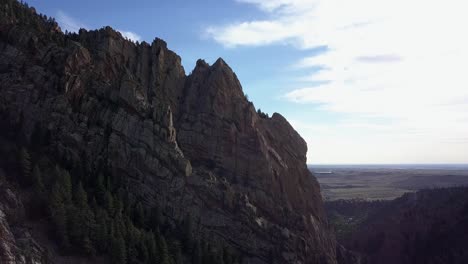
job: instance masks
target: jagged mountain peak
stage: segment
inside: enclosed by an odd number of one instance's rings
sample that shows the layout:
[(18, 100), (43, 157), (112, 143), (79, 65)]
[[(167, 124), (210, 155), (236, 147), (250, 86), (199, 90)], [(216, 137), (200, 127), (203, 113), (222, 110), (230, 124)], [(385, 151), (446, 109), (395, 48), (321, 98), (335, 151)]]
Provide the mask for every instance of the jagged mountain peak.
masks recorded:
[(195, 69), (196, 68), (208, 68), (211, 66), (203, 59), (198, 59), (196, 63)]
[(229, 67), (230, 68), (224, 60), (220, 57), (215, 61), (215, 63), (213, 65), (214, 68), (216, 68)]
[(209, 65), (205, 60), (201, 59), (197, 60), (196, 65), (190, 76), (188, 76), (190, 80), (196, 80), (196, 83), (201, 84), (205, 87), (211, 87), (216, 90), (221, 89), (235, 89), (237, 96), (241, 94), (243, 95), (242, 91), (242, 87), (236, 75), (231, 68), (222, 58), (218, 58), (213, 65)]
[[(115, 197), (122, 189), (134, 201), (141, 201), (141, 207), (150, 208), (156, 206), (163, 209), (168, 228), (176, 228), (188, 214), (193, 218), (198, 228), (192, 232), (197, 239), (206, 238), (215, 245), (226, 245), (244, 256), (244, 263), (266, 264), (273, 258), (275, 263), (336, 264), (335, 243), (324, 217), (319, 186), (306, 167), (305, 160), (306, 146), (303, 140), (284, 118), (275, 113), (271, 118), (259, 118), (252, 104), (246, 99), (238, 78), (224, 60), (219, 59), (211, 66), (200, 59), (191, 74), (186, 76), (179, 56), (168, 49), (164, 40), (156, 39), (151, 45), (144, 43), (138, 45), (123, 38), (121, 34), (110, 28), (65, 35), (56, 31), (39, 30), (49, 22), (22, 8), (18, 1), (0, 0), (0, 10), (5, 11), (5, 3), (14, 4), (16, 12), (28, 14), (21, 16), (25, 23), (14, 23), (0, 16), (0, 124), (3, 129), (1, 137), (18, 137), (26, 149), (35, 150), (32, 146), (36, 129), (47, 135), (49, 143), (41, 146), (39, 154), (57, 162), (59, 166), (69, 169), (74, 180), (78, 171), (92, 179), (99, 177), (100, 172), (110, 179), (120, 179), (126, 184), (115, 190)], [(40, 21), (38, 30), (28, 22), (28, 17)]]

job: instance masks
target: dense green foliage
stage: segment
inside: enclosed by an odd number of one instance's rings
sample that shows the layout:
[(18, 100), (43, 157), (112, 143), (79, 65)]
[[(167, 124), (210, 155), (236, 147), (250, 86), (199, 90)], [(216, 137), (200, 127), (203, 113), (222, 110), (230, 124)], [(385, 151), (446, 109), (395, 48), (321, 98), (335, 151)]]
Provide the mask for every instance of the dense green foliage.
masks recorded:
[(380, 200), (370, 201), (359, 199), (353, 199), (351, 200), (338, 200), (325, 202), (325, 207), (328, 219), (329, 219), (330, 223), (334, 229), (337, 237), (339, 241), (349, 238), (358, 227), (367, 220), (368, 217), (388, 203), (388, 201)]
[(236, 263), (240, 260), (227, 247), (216, 247), (204, 241), (194, 237), (192, 218), (188, 214), (175, 230), (170, 228), (165, 222), (164, 217), (159, 207), (147, 208), (139, 201), (135, 201), (125, 187), (106, 173), (100, 173), (95, 177), (72, 176), (69, 171), (65, 169), (49, 158), (43, 155), (35, 161), (32, 173), (24, 173), (30, 170), (31, 164), (31, 153), (25, 148), (21, 148), (18, 163), (22, 173), (29, 178), (23, 181), (22, 185), (32, 185), (35, 194), (42, 203), (41, 207), (45, 208), (51, 224), (51, 235), (59, 243), (62, 254), (90, 256), (108, 254), (112, 263), (160, 263), (164, 264), (193, 263)]

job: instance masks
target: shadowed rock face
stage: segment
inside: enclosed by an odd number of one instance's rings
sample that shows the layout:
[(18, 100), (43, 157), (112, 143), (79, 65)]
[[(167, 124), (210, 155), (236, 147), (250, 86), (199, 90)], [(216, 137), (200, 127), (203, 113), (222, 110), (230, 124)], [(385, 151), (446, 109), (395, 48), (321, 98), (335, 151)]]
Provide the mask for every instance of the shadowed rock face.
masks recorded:
[[(119, 33), (108, 27), (94, 31), (80, 30), (79, 34), (63, 35), (54, 23), (47, 23), (29, 10), (31, 19), (26, 21), (12, 11), (10, 1), (1, 0), (0, 11), (0, 113), (2, 126), (19, 126), (28, 141), (36, 128), (47, 132), (51, 142), (49, 147), (60, 159), (72, 164), (77, 162), (89, 164), (87, 170), (91, 171), (104, 168), (114, 176), (127, 178), (131, 183), (128, 187), (148, 206), (156, 204), (163, 208), (167, 218), (176, 221), (189, 214), (196, 218), (198, 234), (208, 233), (213, 240), (222, 240), (230, 244), (245, 255), (245, 263), (319, 263), (336, 263), (334, 238), (330, 235), (323, 210), (319, 186), (306, 167), (306, 143), (283, 117), (276, 113), (270, 118), (262, 118), (258, 116), (252, 103), (246, 99), (239, 81), (229, 66), (221, 58), (211, 65), (200, 60), (190, 75), (186, 76), (179, 56), (168, 49), (164, 41), (157, 39), (151, 43), (136, 44), (126, 40)], [(2, 238), (2, 243), (13, 243)]]
[[(414, 193), (408, 193), (396, 199), (384, 203), (370, 210), (367, 219), (356, 227), (349, 236), (341, 240), (347, 247), (364, 256), (365, 263), (381, 263), (385, 264), (398, 263), (406, 264), (421, 263), (468, 263), (468, 254), (466, 247), (468, 240), (468, 187), (452, 187), (446, 188), (420, 190)], [(361, 207), (367, 206), (364, 203)]]
[[(329, 252), (316, 259), (312, 254), (316, 245), (327, 245), (322, 248), (332, 248), (333, 244), (326, 232), (319, 187), (317, 183), (306, 168), (306, 143), (280, 114), (275, 113), (271, 118), (259, 118), (252, 103), (246, 99), (238, 79), (231, 69), (222, 59), (218, 59), (211, 67), (203, 61), (198, 61), (195, 69), (187, 78), (177, 120), (178, 142), (181, 148), (194, 167), (208, 171), (227, 183), (231, 191), (241, 198), (251, 211), (245, 225), (253, 224), (252, 231), (269, 235), (277, 230), (280, 235), (267, 243), (290, 241), (289, 248), (273, 247), (274, 252), (280, 252), (293, 263), (298, 253), (306, 255), (310, 254), (307, 261), (314, 263), (334, 258), (333, 253)], [(257, 242), (254, 252), (267, 252), (273, 248)], [(233, 226), (231, 235), (235, 237), (236, 229), (241, 227)], [(237, 241), (245, 240), (244, 236), (237, 239)], [(220, 206), (220, 210), (230, 209)]]

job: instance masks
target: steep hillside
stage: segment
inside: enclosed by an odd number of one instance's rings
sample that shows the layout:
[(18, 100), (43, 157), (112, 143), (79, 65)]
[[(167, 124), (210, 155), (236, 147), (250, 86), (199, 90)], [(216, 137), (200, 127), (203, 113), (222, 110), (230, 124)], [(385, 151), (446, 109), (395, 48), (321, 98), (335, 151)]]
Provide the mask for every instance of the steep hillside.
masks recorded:
[[(352, 217), (354, 222), (347, 223), (348, 233), (339, 237), (341, 242), (348, 248), (367, 256), (367, 263), (376, 263), (389, 264), (393, 263), (412, 264), (422, 263), (427, 264), (468, 263), (468, 255), (466, 248), (468, 241), (468, 187), (453, 187), (453, 188), (422, 190), (415, 193), (409, 193), (400, 198), (391, 201), (379, 202), (355, 202), (351, 206), (341, 207), (345, 202), (333, 202), (329, 205), (327, 210), (337, 212), (348, 217)], [(357, 217), (363, 217), (358, 221)]]
[[(87, 262), (102, 263), (109, 257), (113, 263), (150, 263), (157, 261), (169, 263), (336, 263), (336, 244), (330, 232), (323, 209), (319, 186), (306, 167), (306, 143), (281, 115), (274, 113), (271, 118), (258, 115), (252, 103), (246, 99), (239, 81), (229, 66), (220, 58), (211, 66), (200, 59), (190, 75), (186, 75), (179, 56), (168, 49), (164, 41), (156, 39), (151, 43), (132, 43), (110, 27), (92, 31), (80, 30), (79, 34), (63, 34), (53, 19), (38, 15), (35, 10), (11, 0), (0, 0), (0, 87), (1, 165), (7, 190), (33, 210), (15, 209), (10, 215), (26, 214), (13, 223), (0, 212), (1, 236), (0, 257), (4, 263), (23, 263), (24, 256), (20, 238), (24, 233), (10, 231), (27, 229), (41, 252), (31, 257), (63, 263), (65, 256), (93, 256)], [(65, 262), (80, 263), (78, 258), (67, 258)]]

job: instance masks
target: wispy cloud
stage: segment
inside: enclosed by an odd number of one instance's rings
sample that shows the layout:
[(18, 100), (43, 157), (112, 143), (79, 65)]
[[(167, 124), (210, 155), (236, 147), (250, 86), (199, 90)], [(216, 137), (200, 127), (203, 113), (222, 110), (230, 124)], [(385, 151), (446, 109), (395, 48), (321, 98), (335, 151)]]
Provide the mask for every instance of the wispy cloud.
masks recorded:
[[(460, 98), (468, 98), (466, 71), (468, 64), (468, 38), (464, 32), (468, 19), (464, 11), (466, 3), (461, 0), (396, 0), (392, 1), (378, 0), (236, 0), (254, 6), (265, 12), (270, 18), (210, 27), (206, 31), (213, 39), (227, 47), (256, 46), (284, 43), (305, 51), (321, 46), (326, 46), (327, 50), (311, 57), (306, 56), (294, 64), (295, 69), (310, 69), (310, 75), (300, 78), (311, 82), (310, 85), (300, 86), (284, 95), (287, 100), (303, 104), (312, 103), (320, 105), (322, 110), (365, 118), (374, 117), (389, 118), (393, 120), (391, 133), (419, 130), (411, 139), (420, 147), (426, 144), (435, 144), (442, 141), (438, 134), (455, 139), (467, 138), (468, 128), (459, 121), (468, 119), (468, 104), (451, 104)], [(360, 127), (367, 134), (375, 132), (368, 127)], [(368, 124), (372, 124), (372, 119), (367, 119)]]
[(58, 23), (63, 31), (76, 32), (78, 32), (80, 28), (85, 28), (86, 30), (87, 26), (85, 24), (78, 20), (72, 17), (63, 11), (59, 10), (56, 15), (56, 18)]
[[(90, 28), (84, 23), (61, 10), (59, 10), (56, 15), (57, 22), (58, 22), (63, 31), (73, 32), (77, 33), (81, 28), (88, 29)], [(141, 41), (142, 39), (140, 35), (134, 32), (117, 29), (115, 30), (119, 31), (126, 39), (128, 39), (132, 41)]]
[(119, 31), (124, 37), (128, 39), (136, 42), (137, 41), (141, 41), (141, 36), (136, 33), (130, 31), (126, 31), (117, 29), (117, 31)]
[(364, 56), (360, 56), (355, 59), (359, 62), (370, 63), (381, 63), (398, 62), (402, 60), (402, 59), (400, 56), (391, 54), (382, 54), (380, 55)]

